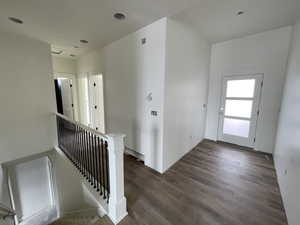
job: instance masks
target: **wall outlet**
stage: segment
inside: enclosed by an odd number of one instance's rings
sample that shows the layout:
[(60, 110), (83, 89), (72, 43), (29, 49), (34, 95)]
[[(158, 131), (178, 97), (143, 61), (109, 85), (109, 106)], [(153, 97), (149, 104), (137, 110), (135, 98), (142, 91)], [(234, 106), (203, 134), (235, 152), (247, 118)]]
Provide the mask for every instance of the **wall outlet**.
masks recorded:
[(141, 41), (142, 45), (146, 44), (146, 38), (142, 38)]

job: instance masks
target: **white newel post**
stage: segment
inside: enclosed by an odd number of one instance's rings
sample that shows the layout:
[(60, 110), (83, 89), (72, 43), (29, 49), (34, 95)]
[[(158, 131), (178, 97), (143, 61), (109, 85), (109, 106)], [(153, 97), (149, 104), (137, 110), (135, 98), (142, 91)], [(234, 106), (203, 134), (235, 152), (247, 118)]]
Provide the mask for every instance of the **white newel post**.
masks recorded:
[(124, 141), (125, 135), (121, 134), (109, 134), (108, 137), (109, 167), (110, 189), (110, 195), (108, 207), (108, 215), (114, 224), (119, 223), (127, 214), (127, 206), (126, 199), (124, 195)]

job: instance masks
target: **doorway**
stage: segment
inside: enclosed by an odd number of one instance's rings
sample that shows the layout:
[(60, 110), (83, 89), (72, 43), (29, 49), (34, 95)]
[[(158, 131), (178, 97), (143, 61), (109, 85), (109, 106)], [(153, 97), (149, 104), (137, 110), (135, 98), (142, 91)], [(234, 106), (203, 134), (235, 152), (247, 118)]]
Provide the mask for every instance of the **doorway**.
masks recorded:
[(218, 140), (252, 148), (254, 147), (257, 122), (259, 114), (259, 108), (262, 84), (263, 80), (263, 75), (257, 75), (226, 76), (223, 80), (221, 101), (219, 113), (219, 117)]
[(56, 97), (57, 108), (57, 112), (64, 115), (70, 119), (75, 120), (74, 96), (73, 83), (72, 79), (66, 78), (57, 78), (54, 80)]

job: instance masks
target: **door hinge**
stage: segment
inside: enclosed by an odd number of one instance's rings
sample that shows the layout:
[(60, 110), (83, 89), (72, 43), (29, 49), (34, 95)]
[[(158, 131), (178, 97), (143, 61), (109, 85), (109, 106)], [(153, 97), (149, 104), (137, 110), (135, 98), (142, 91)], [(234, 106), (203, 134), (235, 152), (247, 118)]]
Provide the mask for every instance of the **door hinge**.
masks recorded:
[(260, 112), (258, 109), (257, 114), (258, 117), (260, 113)]
[(263, 80), (261, 83), (261, 87), (263, 87)]
[(72, 103), (71, 105), (73, 109), (74, 105), (74, 104)]
[(70, 84), (70, 88), (72, 88), (72, 84)]
[(256, 138), (254, 138), (254, 144), (256, 142)]

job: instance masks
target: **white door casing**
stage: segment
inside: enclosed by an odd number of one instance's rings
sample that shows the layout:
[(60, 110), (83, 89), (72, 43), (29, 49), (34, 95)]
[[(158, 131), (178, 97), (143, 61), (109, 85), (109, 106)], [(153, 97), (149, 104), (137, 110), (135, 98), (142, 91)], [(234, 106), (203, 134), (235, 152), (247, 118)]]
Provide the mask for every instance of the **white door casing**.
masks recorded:
[(257, 122), (259, 114), (259, 108), (262, 84), (263, 82), (263, 74), (256, 74), (254, 75), (247, 75), (225, 76), (223, 80), (221, 102), (220, 104), (219, 115), (218, 140), (252, 148), (254, 147)]

